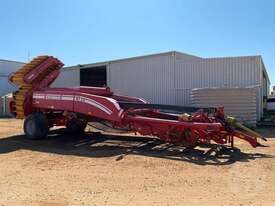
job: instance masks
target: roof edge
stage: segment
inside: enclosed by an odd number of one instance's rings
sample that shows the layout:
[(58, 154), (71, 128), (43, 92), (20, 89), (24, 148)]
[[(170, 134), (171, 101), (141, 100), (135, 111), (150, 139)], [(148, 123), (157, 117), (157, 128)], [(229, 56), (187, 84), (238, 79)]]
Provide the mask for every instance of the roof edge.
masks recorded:
[(239, 58), (258, 58), (262, 56), (260, 55), (246, 55), (248, 56), (242, 55), (244, 56), (226, 56), (216, 57), (212, 57), (202, 58), (205, 59), (224, 59)]
[(259, 59), (260, 57), (260, 61), (263, 67), (263, 72), (264, 70), (265, 75), (267, 78), (269, 85), (271, 85), (271, 82), (267, 71), (262, 57), (260, 54)]
[(180, 54), (187, 55), (199, 58), (202, 58), (196, 56), (172, 50), (172, 51), (163, 52), (152, 54), (143, 55), (131, 57), (122, 58), (120, 59), (116, 59), (105, 61), (101, 61), (93, 63), (83, 64), (73, 65), (66, 67), (63, 68), (66, 69), (75, 69), (76, 67), (79, 68), (85, 68), (94, 66), (107, 64), (111, 62), (118, 62), (132, 60), (144, 58), (148, 58), (158, 56), (175, 55), (176, 53)]
[(187, 53), (176, 51), (173, 52), (176, 54), (185, 55), (189, 56), (200, 59), (204, 59), (204, 58), (199, 56), (193, 55)]
[(17, 61), (13, 60), (1, 59), (0, 60), (0, 61), (7, 62), (11, 62), (15, 63), (26, 64), (25, 62)]

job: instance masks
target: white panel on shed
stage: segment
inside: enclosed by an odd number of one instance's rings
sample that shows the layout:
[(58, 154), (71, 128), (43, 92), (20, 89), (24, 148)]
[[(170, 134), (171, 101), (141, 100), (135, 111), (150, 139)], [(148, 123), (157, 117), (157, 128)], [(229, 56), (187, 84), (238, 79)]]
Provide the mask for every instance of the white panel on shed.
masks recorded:
[(179, 88), (175, 89), (175, 105), (186, 106), (190, 106), (191, 104), (191, 89), (177, 89)]
[(241, 57), (239, 58), (223, 58), (203, 59), (200, 61), (186, 62), (176, 61), (176, 67), (175, 75), (176, 87), (178, 89), (185, 89), (207, 87), (242, 87), (260, 85), (260, 66), (258, 62), (256, 57)]
[(51, 86), (52, 87), (76, 87), (80, 86), (80, 73), (79, 69), (69, 69), (63, 68), (65, 69), (61, 69), (60, 75), (57, 78), (53, 83)]
[(144, 58), (129, 59), (127, 60), (110, 62), (108, 70), (108, 84), (114, 92), (120, 93), (126, 95), (141, 97), (153, 103), (166, 104), (175, 104), (174, 79), (174, 58), (173, 53), (164, 55), (156, 55)]
[(203, 88), (201, 89), (193, 89), (191, 95), (192, 99), (192, 103), (196, 106), (201, 107), (215, 107), (224, 106), (225, 111), (226, 115), (234, 116), (239, 121), (252, 124), (256, 124), (257, 114), (256, 115), (257, 99), (257, 92), (256, 88)]

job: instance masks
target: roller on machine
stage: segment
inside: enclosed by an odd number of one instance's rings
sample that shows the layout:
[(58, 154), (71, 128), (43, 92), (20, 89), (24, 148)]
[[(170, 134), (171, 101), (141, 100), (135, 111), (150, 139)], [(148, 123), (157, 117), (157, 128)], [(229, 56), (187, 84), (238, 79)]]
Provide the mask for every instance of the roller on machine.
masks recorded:
[(150, 104), (145, 100), (141, 98), (119, 95), (112, 92), (110, 88), (106, 87), (88, 87), (66, 88), (50, 88), (51, 83), (58, 77), (59, 71), (63, 66), (62, 62), (51, 56), (38, 56), (10, 76), (10, 81), (19, 86), (19, 90), (13, 93), (13, 100), (10, 105), (10, 109), (15, 116), (20, 119), (24, 119), (24, 131), (27, 137), (31, 139), (37, 139), (46, 138), (48, 133), (49, 129), (55, 126), (65, 126), (69, 132), (78, 133), (84, 132), (88, 122), (95, 122), (109, 127), (116, 131), (122, 131), (133, 132), (143, 135), (149, 135), (158, 138), (163, 141), (187, 147), (194, 147), (199, 143), (206, 143), (229, 144), (233, 145), (235, 137), (246, 141), (254, 147), (258, 145), (258, 138), (266, 140), (255, 132), (238, 123), (234, 118), (226, 116), (222, 107), (218, 108), (206, 108), (184, 107), (169, 105), (164, 105)]

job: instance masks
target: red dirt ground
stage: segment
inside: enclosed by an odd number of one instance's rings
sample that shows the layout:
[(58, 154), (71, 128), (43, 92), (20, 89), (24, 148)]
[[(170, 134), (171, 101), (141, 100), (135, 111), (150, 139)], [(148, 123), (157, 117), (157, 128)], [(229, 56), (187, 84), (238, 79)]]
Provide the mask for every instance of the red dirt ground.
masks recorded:
[(56, 134), (52, 134), (48, 139), (36, 141), (27, 140), (22, 134), (22, 121), (10, 119), (0, 119), (0, 206), (5, 205), (61, 206), (72, 205), (151, 205), (225, 205), (275, 205), (275, 128), (260, 129), (261, 133), (268, 137), (268, 142), (264, 142), (268, 147), (251, 148), (246, 142), (237, 141), (236, 148), (217, 158), (209, 152), (210, 146), (199, 147), (193, 150), (187, 150), (183, 148), (171, 147), (158, 141), (150, 141), (146, 138), (110, 136), (89, 133), (85, 135), (72, 136), (60, 131)]

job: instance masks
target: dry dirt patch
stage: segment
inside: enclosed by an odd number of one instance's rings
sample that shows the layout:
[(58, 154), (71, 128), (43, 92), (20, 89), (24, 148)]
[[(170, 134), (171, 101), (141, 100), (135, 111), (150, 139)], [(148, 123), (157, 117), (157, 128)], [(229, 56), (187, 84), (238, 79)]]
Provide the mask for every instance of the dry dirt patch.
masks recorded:
[(252, 148), (244, 142), (238, 141), (236, 145), (239, 149), (233, 150), (218, 158), (206, 152), (212, 148), (208, 147), (199, 147), (193, 150), (186, 150), (144, 138), (113, 136), (106, 136), (89, 133), (85, 135), (73, 136), (67, 135), (59, 130), (57, 135), (53, 134), (46, 140), (33, 141), (27, 140), (22, 135), (22, 120), (0, 119), (0, 205), (37, 205), (41, 206), (86, 205), (195, 205), (275, 205), (275, 138), (275, 129), (267, 128), (260, 131), (268, 137), (267, 147)]

